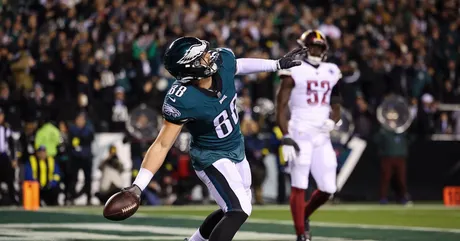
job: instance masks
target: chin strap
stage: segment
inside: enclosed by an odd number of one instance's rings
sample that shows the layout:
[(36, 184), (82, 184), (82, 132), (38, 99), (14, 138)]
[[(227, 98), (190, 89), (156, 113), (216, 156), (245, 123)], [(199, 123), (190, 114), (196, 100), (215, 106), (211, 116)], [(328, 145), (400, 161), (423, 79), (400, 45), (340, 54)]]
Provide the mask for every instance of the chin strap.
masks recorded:
[(307, 56), (307, 61), (312, 64), (314, 65), (318, 65), (322, 62), (322, 58), (321, 57)]

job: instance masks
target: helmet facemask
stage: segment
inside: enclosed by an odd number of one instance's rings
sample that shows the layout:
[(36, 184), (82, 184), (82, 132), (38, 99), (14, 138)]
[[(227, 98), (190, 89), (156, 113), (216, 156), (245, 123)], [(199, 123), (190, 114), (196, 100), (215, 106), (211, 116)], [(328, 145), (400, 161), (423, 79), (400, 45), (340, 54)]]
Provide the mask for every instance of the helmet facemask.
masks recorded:
[[(206, 76), (207, 77), (212, 75), (217, 72), (218, 68), (217, 63), (217, 61), (219, 57), (219, 52), (215, 50), (209, 50), (203, 54), (200, 59), (200, 62), (201, 66), (205, 68), (204, 73)], [(206, 58), (206, 54), (209, 53), (209, 56), (207, 60)]]
[(325, 61), (326, 57), (327, 49), (326, 45), (313, 43), (309, 47), (308, 45), (307, 55), (307, 59), (311, 64), (318, 65), (322, 62)]
[(186, 83), (192, 80), (197, 80), (209, 77), (216, 73), (218, 69), (217, 61), (219, 58), (219, 52), (215, 50), (209, 50), (209, 42), (201, 40), (206, 46), (202, 54), (197, 57), (193, 60), (188, 63), (184, 64), (184, 66), (190, 74), (189, 76), (184, 76), (182, 77), (178, 76), (176, 77), (179, 82)]

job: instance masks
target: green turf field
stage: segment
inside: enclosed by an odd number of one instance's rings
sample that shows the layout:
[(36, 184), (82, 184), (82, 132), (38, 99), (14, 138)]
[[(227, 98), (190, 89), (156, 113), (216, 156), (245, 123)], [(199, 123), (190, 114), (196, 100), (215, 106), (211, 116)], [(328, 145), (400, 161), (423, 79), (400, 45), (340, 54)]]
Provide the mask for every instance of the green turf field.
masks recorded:
[[(105, 220), (102, 216), (102, 207), (44, 208), (37, 212), (29, 212), (11, 209), (0, 209), (0, 240), (14, 241), (19, 240), (51, 241), (56, 240), (83, 240), (87, 241), (98, 240), (182, 240), (192, 234), (206, 215), (217, 208), (217, 206), (183, 206), (181, 207), (141, 207), (136, 215), (129, 219), (122, 222), (112, 222)], [(315, 241), (418, 241), (460, 241), (460, 208), (446, 208), (440, 205), (416, 205), (412, 207), (365, 205), (338, 205), (334, 206), (325, 206), (312, 217), (312, 229)], [(267, 240), (286, 241), (295, 240), (288, 206), (263, 206), (254, 208), (252, 216), (237, 235), (234, 240), (255, 240), (260, 241)]]

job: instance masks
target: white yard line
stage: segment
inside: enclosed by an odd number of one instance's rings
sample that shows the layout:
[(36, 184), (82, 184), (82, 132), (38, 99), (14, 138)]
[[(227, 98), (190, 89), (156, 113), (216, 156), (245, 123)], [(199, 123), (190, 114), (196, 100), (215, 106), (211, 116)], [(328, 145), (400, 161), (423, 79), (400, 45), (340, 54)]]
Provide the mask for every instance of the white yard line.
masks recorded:
[[(312, 222), (312, 226), (339, 228), (357, 228), (366, 229), (389, 230), (404, 230), (426, 232), (437, 232), (460, 233), (460, 229), (423, 227), (407, 226), (384, 225), (352, 224), (329, 222)], [(178, 212), (200, 210), (215, 210), (216, 206), (207, 205), (209, 206), (181, 206), (141, 207), (139, 212), (133, 217), (158, 217), (176, 219), (180, 219), (203, 220), (204, 217), (200, 216), (195, 216), (175, 214), (175, 215), (168, 214), (168, 216), (161, 214), (161, 211), (174, 211)], [(410, 207), (394, 206), (368, 205), (338, 205), (336, 206), (328, 205), (321, 208), (325, 210), (335, 210), (339, 211), (348, 210), (352, 211), (367, 210), (450, 210), (455, 211), (460, 210), (458, 207), (454, 208), (450, 208), (438, 205), (418, 205)], [(88, 209), (87, 207), (64, 207), (48, 208), (41, 208), (40, 211), (47, 212), (60, 212), (80, 214), (85, 214), (100, 215), (93, 213), (84, 213), (84, 211), (98, 210), (102, 210), (102, 207), (97, 207)], [(272, 220), (251, 218), (246, 222), (253, 223), (267, 223), (285, 225), (292, 225), (292, 221), (284, 220)], [(268, 205), (264, 206), (255, 206), (253, 210), (289, 210), (289, 207), (285, 205)], [(149, 214), (143, 214), (142, 211), (153, 211), (160, 211), (158, 214), (153, 213)], [(0, 210), (22, 210), (20, 209), (15, 209), (1, 208)]]
[[(70, 237), (79, 240), (135, 240), (180, 240), (193, 234), (196, 230), (191, 228), (163, 227), (159, 226), (137, 225), (111, 224), (97, 223), (32, 223), (28, 224), (5, 224), (0, 226), (0, 232), (4, 235), (15, 237), (24, 237), (28, 240), (58, 240), (62, 240)], [(256, 241), (265, 240), (271, 241), (290, 240), (294, 240), (296, 236), (285, 234), (241, 231), (235, 236), (234, 240)], [(147, 232), (154, 234), (168, 234), (177, 236), (125, 236), (106, 234), (91, 233), (91, 231), (98, 231)], [(357, 240), (338, 238), (315, 237), (315, 240), (324, 241), (376, 241), (374, 240)], [(32, 228), (47, 228), (58, 229), (49, 232), (28, 230)], [(74, 231), (59, 231), (59, 228), (72, 229), (81, 229), (88, 230), (88, 232)]]
[[(439, 232), (460, 233), (460, 229), (436, 228), (427, 227), (405, 226), (381, 225), (355, 224), (351, 224), (328, 222), (311, 222), (312, 226), (320, 227), (343, 228), (357, 228), (366, 229), (389, 230), (396, 230), (430, 232)], [(153, 215), (142, 214), (140, 213), (135, 216), (144, 217), (156, 217), (176, 219), (202, 220), (205, 218), (201, 216), (179, 215), (168, 215), (170, 216), (159, 215), (151, 214)], [(289, 225), (293, 225), (292, 221), (284, 220), (274, 220), (264, 219), (250, 218), (245, 222), (249, 223), (270, 224)]]
[[(357, 228), (366, 229), (389, 230), (404, 230), (424, 232), (437, 232), (460, 233), (460, 229), (426, 227), (408, 226), (384, 225), (356, 224), (351, 224), (331, 222), (310, 222), (314, 226), (320, 227), (343, 228)], [(204, 220), (203, 216), (172, 214), (165, 215), (160, 213), (158, 214), (152, 213), (148, 214), (142, 213), (142, 211), (152, 210), (175, 210), (174, 206), (160, 209), (155, 207), (142, 207), (141, 212), (137, 212), (134, 217), (156, 217), (176, 219)], [(263, 219), (251, 218), (246, 222), (251, 223), (264, 223), (286, 225), (292, 225), (292, 221), (288, 220), (277, 220)], [(70, 209), (61, 209), (48, 208), (44, 209), (41, 209), (41, 211), (55, 211), (78, 214), (83, 214), (77, 209), (74, 210)], [(182, 206), (178, 206), (178, 210), (185, 211), (191, 211), (196, 210), (193, 206), (186, 209)], [(99, 214), (89, 213), (91, 215), (97, 215)], [(213, 206), (213, 209), (209, 210), (213, 210), (217, 207)], [(403, 208), (398, 209), (402, 210)]]

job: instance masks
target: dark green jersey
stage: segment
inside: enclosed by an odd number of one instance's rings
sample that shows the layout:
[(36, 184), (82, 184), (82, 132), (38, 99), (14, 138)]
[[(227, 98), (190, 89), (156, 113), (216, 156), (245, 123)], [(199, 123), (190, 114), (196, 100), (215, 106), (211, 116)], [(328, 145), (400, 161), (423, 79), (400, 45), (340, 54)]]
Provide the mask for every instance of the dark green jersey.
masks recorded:
[(229, 49), (219, 49), (220, 59), (217, 63), (219, 67), (218, 71), (213, 77), (213, 91), (202, 89), (190, 84), (183, 84), (176, 81), (172, 86), (165, 98), (163, 106), (163, 116), (167, 121), (178, 124), (185, 124), (192, 137), (190, 145), (190, 153), (193, 165), (196, 170), (201, 170), (207, 167), (216, 161), (223, 158), (227, 158), (235, 162), (241, 162), (244, 158), (244, 144), (242, 135), (240, 130), (238, 114), (236, 108), (237, 96), (234, 81), (234, 76), (236, 72), (236, 60), (234, 55)]

